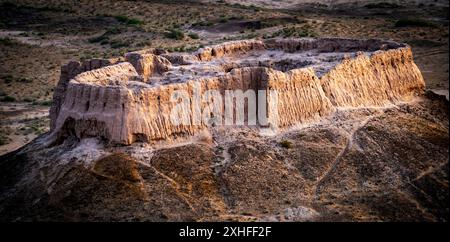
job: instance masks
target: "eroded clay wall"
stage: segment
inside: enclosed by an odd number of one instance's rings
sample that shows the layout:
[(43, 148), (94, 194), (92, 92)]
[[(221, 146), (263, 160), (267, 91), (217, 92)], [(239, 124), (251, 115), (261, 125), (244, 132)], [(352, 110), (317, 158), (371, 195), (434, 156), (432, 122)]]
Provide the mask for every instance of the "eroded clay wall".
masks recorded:
[[(171, 83), (157, 86), (145, 83), (145, 78), (171, 65), (168, 59), (151, 53), (130, 54), (126, 57), (132, 64), (126, 61), (116, 65), (110, 60), (91, 62), (89, 64), (71, 63), (64, 67), (55, 95), (55, 101), (51, 109), (52, 135), (59, 136), (72, 133), (78, 137), (95, 136), (101, 137), (111, 143), (128, 144), (138, 141), (149, 142), (160, 140), (170, 140), (193, 135), (206, 128), (206, 124), (196, 119), (195, 112), (203, 110), (208, 103), (194, 99), (194, 91), (216, 90), (223, 94), (227, 90), (259, 90), (276, 91), (276, 101), (267, 97), (267, 107), (277, 107), (267, 111), (273, 128), (284, 128), (301, 123), (305, 123), (332, 114), (336, 108), (347, 107), (380, 106), (390, 103), (407, 100), (423, 92), (424, 82), (419, 70), (413, 61), (411, 49), (407, 46), (379, 41), (368, 40), (364, 42), (353, 40), (344, 40), (340, 46), (341, 50), (354, 50), (356, 44), (360, 44), (362, 49), (386, 48), (386, 51), (378, 51), (370, 55), (361, 53), (355, 58), (346, 59), (337, 65), (330, 71), (319, 78), (312, 68), (301, 68), (285, 72), (263, 67), (252, 67), (236, 68), (222, 75), (199, 78), (180, 83)], [(296, 51), (300, 49), (316, 48), (320, 51), (339, 48), (329, 38), (314, 42), (310, 39), (290, 41), (284, 40), (276, 42), (248, 41), (230, 43), (208, 48), (199, 52), (199, 59), (208, 59), (276, 46), (289, 51)], [(176, 90), (188, 93), (190, 107), (185, 110), (191, 123), (184, 125), (175, 125), (171, 119), (171, 112), (177, 103), (171, 101), (171, 96)], [(195, 110), (194, 105), (200, 101), (200, 110)]]

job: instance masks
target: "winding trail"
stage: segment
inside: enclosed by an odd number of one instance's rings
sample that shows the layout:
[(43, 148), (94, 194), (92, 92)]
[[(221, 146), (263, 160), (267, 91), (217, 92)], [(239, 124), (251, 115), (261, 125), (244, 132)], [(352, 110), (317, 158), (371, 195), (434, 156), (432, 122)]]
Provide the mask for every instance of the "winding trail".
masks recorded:
[(172, 186), (176, 192), (177, 196), (178, 194), (182, 200), (188, 205), (191, 210), (195, 212), (196, 210), (190, 201), (189, 202), (188, 196), (187, 196), (181, 191), (181, 187), (180, 184), (170, 177), (166, 175), (162, 172), (157, 169), (153, 166), (141, 161), (137, 160), (136, 161), (137, 163), (142, 165), (153, 170), (156, 174), (167, 180)]
[(384, 114), (384, 110), (380, 113), (376, 114), (368, 116), (368, 117), (360, 122), (357, 126), (350, 130), (350, 132), (346, 131), (347, 135), (347, 142), (345, 146), (338, 154), (332, 162), (330, 167), (318, 178), (316, 184), (315, 183), (314, 196), (315, 200), (319, 199), (320, 186), (321, 187), (323, 183), (327, 180), (334, 171), (340, 162), (345, 153), (351, 149), (353, 147), (354, 143), (355, 134), (361, 129), (370, 121), (374, 118), (378, 117)]

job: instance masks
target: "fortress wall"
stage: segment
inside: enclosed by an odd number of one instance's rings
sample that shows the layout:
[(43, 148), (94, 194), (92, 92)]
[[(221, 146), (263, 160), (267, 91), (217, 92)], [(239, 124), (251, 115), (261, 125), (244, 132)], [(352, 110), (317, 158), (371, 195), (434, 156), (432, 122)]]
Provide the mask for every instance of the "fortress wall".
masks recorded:
[(55, 121), (59, 113), (61, 105), (63, 103), (69, 81), (77, 75), (84, 72), (100, 68), (105, 66), (112, 65), (118, 62), (118, 59), (93, 59), (82, 62), (72, 61), (65, 65), (61, 66), (61, 71), (60, 78), (56, 87), (54, 91), (52, 105), (50, 109), (50, 130), (53, 130), (55, 127)]
[[(251, 67), (237, 68), (217, 76), (200, 78), (179, 83), (172, 83), (161, 85), (150, 85), (142, 81), (148, 76), (158, 73), (159, 65), (169, 67), (170, 62), (162, 57), (149, 53), (130, 54), (125, 57), (134, 64), (124, 62), (117, 64), (110, 60), (88, 62), (84, 64), (73, 62), (63, 68), (60, 84), (55, 92), (55, 102), (51, 112), (52, 134), (56, 137), (73, 134), (80, 138), (88, 136), (99, 136), (112, 143), (129, 144), (137, 141), (150, 142), (161, 140), (170, 140), (193, 135), (206, 128), (206, 124), (195, 118), (196, 104), (200, 101), (200, 110), (204, 110), (208, 103), (194, 98), (194, 91), (202, 93), (208, 90), (216, 90), (223, 94), (228, 90), (259, 90), (276, 91), (276, 102), (267, 96), (268, 113), (271, 127), (284, 128), (301, 123), (305, 123), (332, 114), (336, 108), (343, 107), (381, 106), (390, 103), (407, 100), (423, 92), (424, 82), (419, 70), (413, 61), (411, 49), (407, 46), (385, 51), (378, 51), (369, 56), (361, 52), (354, 58), (344, 60), (319, 79), (312, 68), (301, 68), (284, 72), (264, 67)], [(173, 125), (171, 118), (171, 112), (178, 103), (171, 102), (171, 95), (175, 90), (184, 91), (187, 95), (189, 105), (182, 110), (191, 123), (184, 125)], [(258, 41), (244, 41), (242, 48), (235, 41), (228, 45), (224, 44), (205, 55), (208, 58), (262, 47)], [(325, 48), (327, 40), (322, 43), (305, 40), (300, 45)], [(291, 42), (282, 41), (282, 48), (298, 48)], [(352, 48), (354, 43), (350, 41), (341, 48)]]
[[(232, 90), (239, 89), (243, 90), (254, 89), (257, 79), (261, 78), (261, 68), (244, 68), (242, 69), (233, 71), (224, 76), (193, 80), (183, 83), (170, 84), (149, 88), (142, 88), (128, 91), (123, 97), (124, 107), (121, 133), (112, 132), (111, 138), (112, 142), (129, 144), (136, 141), (143, 141), (147, 142), (161, 140), (170, 140), (179, 137), (191, 136), (208, 127), (196, 114), (200, 114), (210, 102), (200, 99), (196, 99), (194, 93), (196, 92), (200, 94), (199, 98), (202, 98), (201, 94), (208, 90), (216, 90), (223, 95), (225, 90)], [(186, 114), (191, 125), (174, 125), (171, 119), (171, 113), (177, 104), (171, 101), (172, 95), (175, 91), (181, 91), (187, 94), (189, 106), (177, 106), (180, 107), (186, 107), (186, 109), (181, 110), (181, 114)], [(111, 126), (110, 130), (115, 130)]]
[[(64, 99), (59, 109), (59, 114), (53, 122), (55, 126), (53, 132), (59, 136), (65, 134), (61, 134), (61, 129), (63, 132), (74, 132), (78, 137), (87, 136), (100, 136), (106, 139), (111, 139), (117, 132), (121, 132), (123, 124), (123, 116), (125, 116), (124, 103), (128, 92), (126, 86), (128, 80), (133, 77), (139, 77), (131, 64), (127, 63), (121, 63), (81, 73), (71, 80), (67, 85)], [(66, 129), (73, 129), (69, 131)]]
[(271, 113), (271, 116), (277, 115), (274, 119), (278, 120), (277, 127), (285, 127), (299, 123), (307, 122), (320, 117), (329, 115), (334, 109), (328, 98), (323, 91), (321, 86), (320, 81), (311, 68), (305, 68), (301, 69), (297, 69), (286, 72), (271, 70), (268, 73), (268, 89), (277, 91), (277, 113)]
[(390, 103), (400, 101), (406, 101), (412, 96), (420, 94), (424, 91), (425, 84), (420, 71), (413, 61), (411, 49), (407, 47), (402, 48), (375, 52), (371, 57), (361, 54), (352, 59), (346, 59), (321, 78), (322, 86), (326, 96), (330, 99), (333, 105), (337, 107), (381, 106)]
[(233, 41), (220, 44), (210, 47), (206, 47), (199, 50), (196, 54), (201, 61), (209, 61), (215, 58), (218, 58), (226, 55), (237, 54), (250, 51), (251, 50), (265, 50), (265, 42), (258, 40), (242, 40), (240, 41)]

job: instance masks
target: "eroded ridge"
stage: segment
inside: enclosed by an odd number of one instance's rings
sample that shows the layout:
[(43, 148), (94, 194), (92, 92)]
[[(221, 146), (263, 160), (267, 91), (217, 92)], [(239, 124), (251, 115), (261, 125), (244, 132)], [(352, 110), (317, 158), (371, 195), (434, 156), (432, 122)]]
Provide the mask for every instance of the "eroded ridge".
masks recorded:
[[(319, 39), (303, 38), (301, 39), (278, 39), (234, 41), (200, 49), (192, 53), (170, 53), (157, 49), (151, 49), (128, 53), (123, 57), (115, 59), (95, 59), (84, 62), (72, 62), (62, 67), (61, 77), (54, 95), (54, 101), (50, 112), (52, 137), (56, 139), (70, 134), (79, 137), (96, 136), (117, 144), (130, 144), (137, 141), (146, 142), (166, 140), (193, 135), (206, 128), (208, 124), (190, 125), (174, 125), (171, 121), (171, 111), (177, 103), (171, 100), (171, 94), (177, 90), (193, 94), (198, 87), (200, 91), (216, 90), (223, 94), (227, 90), (267, 90), (276, 91), (276, 102), (271, 98), (266, 98), (266, 107), (277, 107), (268, 111), (269, 128), (280, 129), (309, 122), (331, 114), (336, 108), (349, 107), (381, 106), (407, 100), (423, 93), (425, 85), (422, 75), (414, 62), (410, 46), (389, 41), (324, 38)], [(205, 102), (200, 102), (200, 108), (209, 104)], [(197, 100), (190, 100), (191, 104)]]

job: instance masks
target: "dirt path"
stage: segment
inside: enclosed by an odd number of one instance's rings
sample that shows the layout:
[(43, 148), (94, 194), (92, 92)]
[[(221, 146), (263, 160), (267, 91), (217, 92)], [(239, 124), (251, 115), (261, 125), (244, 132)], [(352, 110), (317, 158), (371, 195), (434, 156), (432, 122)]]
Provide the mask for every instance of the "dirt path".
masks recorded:
[(355, 127), (348, 132), (346, 130), (347, 134), (347, 141), (346, 146), (342, 149), (331, 163), (331, 165), (317, 180), (316, 185), (315, 183), (314, 196), (317, 201), (320, 192), (320, 188), (324, 182), (328, 179), (340, 163), (341, 159), (346, 153), (348, 151), (353, 148), (354, 144), (354, 141), (356, 133), (361, 129), (365, 127), (365, 125), (369, 122), (374, 118), (378, 117), (384, 114), (383, 110), (382, 112), (372, 115), (369, 116), (355, 125), (357, 127)]

